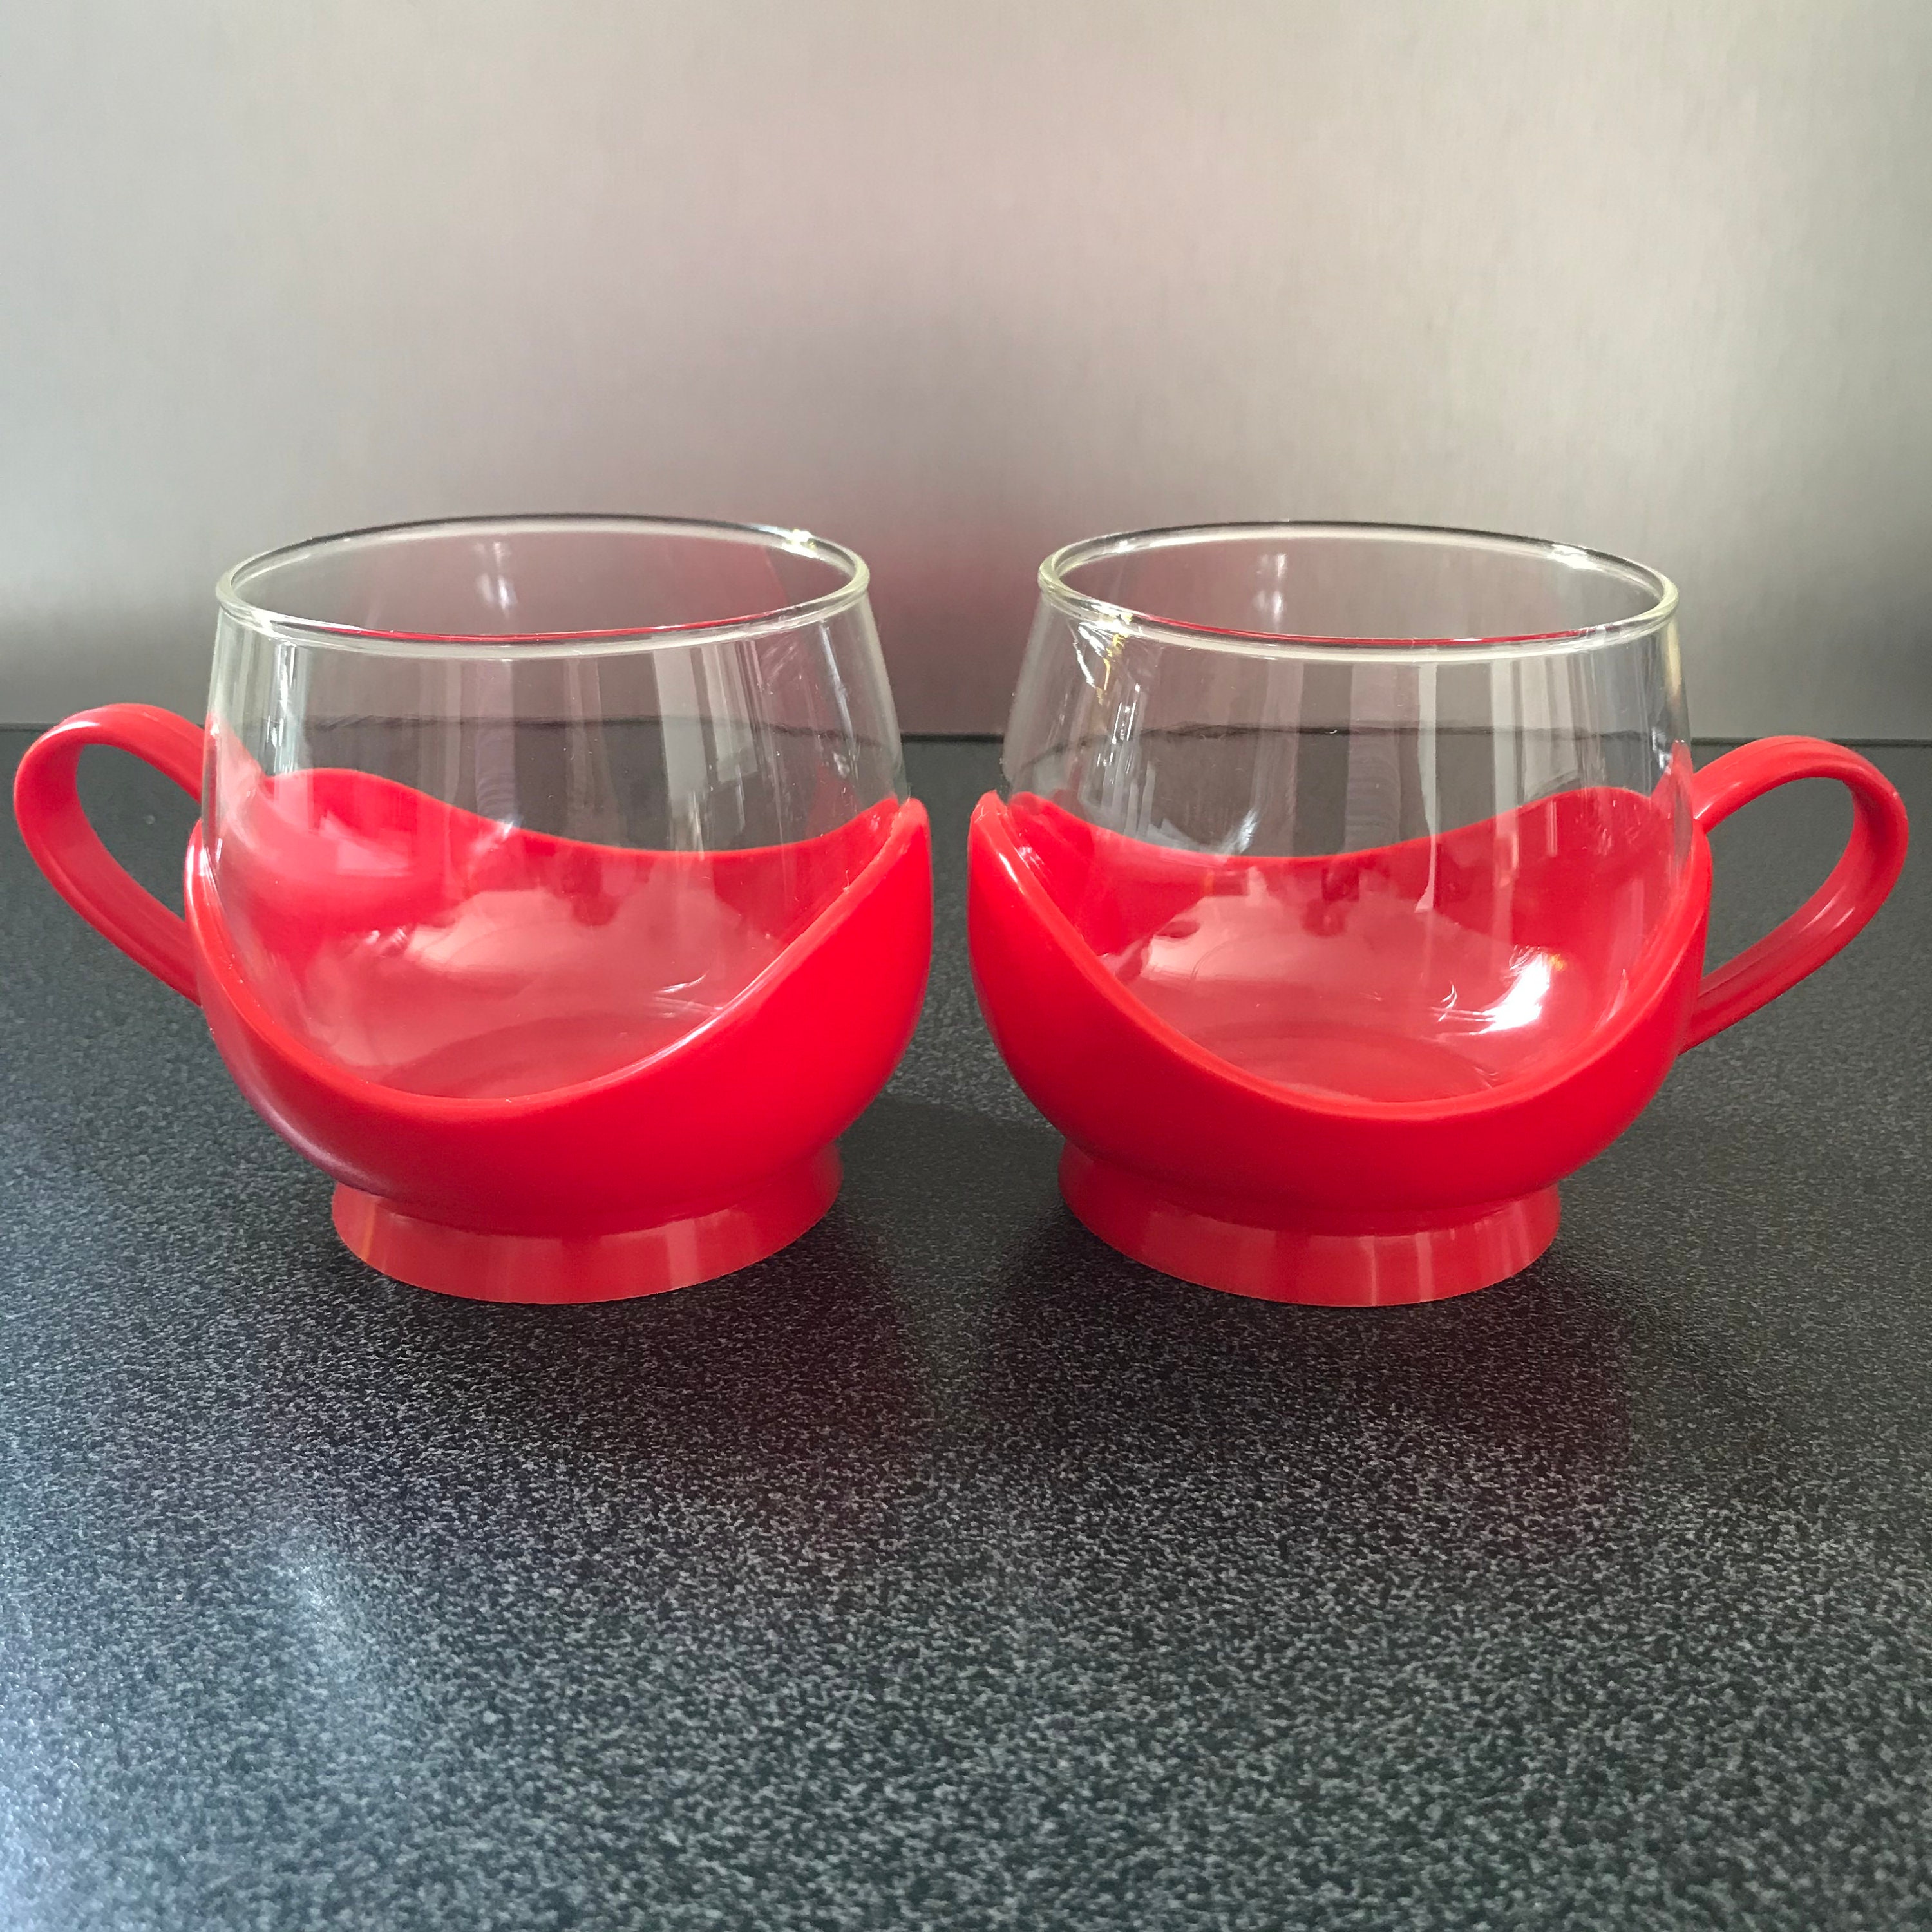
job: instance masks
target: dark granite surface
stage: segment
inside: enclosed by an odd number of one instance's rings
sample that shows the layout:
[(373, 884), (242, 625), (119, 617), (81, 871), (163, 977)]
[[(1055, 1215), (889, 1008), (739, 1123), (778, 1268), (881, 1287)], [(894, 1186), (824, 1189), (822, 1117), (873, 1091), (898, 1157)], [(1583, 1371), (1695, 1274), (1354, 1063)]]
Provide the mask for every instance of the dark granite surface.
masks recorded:
[[(1526, 1276), (1462, 1302), (1371, 1314), (1275, 1308), (1182, 1286), (1112, 1256), (1058, 1205), (1053, 1138), (1010, 1086), (979, 1028), (963, 960), (963, 823), (991, 746), (911, 748), (939, 837), (940, 946), (926, 1021), (892, 1090), (850, 1136), (841, 1204), (793, 1250), (734, 1280), (636, 1304), (538, 1311), (447, 1301), (374, 1276), (335, 1245), (323, 1179), (270, 1136), (230, 1087), (196, 1015), (61, 910), (5, 826), (0, 892), (0, 1928), (1327, 1928), (1932, 1925), (1932, 900), (1924, 850), (1865, 940), (1781, 1004), (1691, 1054), (1625, 1139), (1569, 1186), (1558, 1244)], [(1756, 806), (1719, 833), (1716, 946), (1748, 938), (1821, 876), (1846, 814), (1828, 787), (1804, 785)], [(131, 762), (91, 754), (85, 781), (109, 839), (151, 880), (172, 879), (188, 808)], [(1932, 826), (1932, 748), (1875, 754)]]

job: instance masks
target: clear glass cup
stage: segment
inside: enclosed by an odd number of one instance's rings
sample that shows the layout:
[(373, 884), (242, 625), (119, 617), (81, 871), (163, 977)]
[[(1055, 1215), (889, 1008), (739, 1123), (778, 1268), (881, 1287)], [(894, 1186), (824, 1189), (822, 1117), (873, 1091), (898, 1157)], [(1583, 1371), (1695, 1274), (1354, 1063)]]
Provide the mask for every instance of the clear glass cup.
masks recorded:
[[(1690, 844), (1687, 731), (1672, 586), (1641, 566), (1570, 547), (1457, 532), (1313, 524), (1221, 526), (1094, 540), (1051, 557), (1004, 746), (1002, 777), (1019, 837), (1053, 884), (1054, 896), (1124, 987), (1173, 1027), (1220, 1057), (1266, 1079), (1367, 1099), (1431, 1099), (1484, 1090), (1570, 1051), (1614, 1012), (1682, 877)], [(1570, 916), (1576, 894), (1597, 909), (1587, 922)]]
[[(1050, 557), (1004, 746), (1002, 788), (975, 811), (969, 860), (969, 935), (982, 1010), (1019, 1085), (1066, 1138), (1061, 1187), (1076, 1214), (1115, 1247), (1184, 1279), (1264, 1298), (1353, 1305), (1425, 1300), (1484, 1286), (1527, 1266), (1556, 1234), (1558, 1180), (1606, 1147), (1654, 1093), (1676, 1054), (1774, 998), (1850, 941), (1896, 881), (1906, 836), (1898, 795), (1868, 760), (1821, 740), (1770, 738), (1692, 770), (1672, 586), (1642, 566), (1576, 547), (1461, 531), (1275, 524), (1153, 532), (1079, 543)], [(1822, 775), (1844, 783), (1854, 801), (1854, 834), (1833, 874), (1798, 913), (1734, 961), (1704, 974), (1712, 826), (1772, 785)]]
[(202, 834), (222, 918), (249, 982), (284, 1027), (359, 1078), (422, 1094), (498, 1098), (586, 1081), (676, 1044), (735, 1000), (874, 856), (907, 790), (893, 710), (857, 556), (802, 533), (664, 520), (571, 516), (469, 520), (352, 534), (274, 552), (240, 565), (222, 580), (209, 710)]
[[(644, 518), (532, 516), (414, 526), (331, 538), (256, 557), (224, 578), (206, 728), (146, 705), (111, 705), (64, 720), (32, 746), (16, 776), (15, 809), (28, 847), (56, 888), (124, 951), (201, 1006), (236, 1082), (272, 1127), (336, 1179), (335, 1226), (358, 1256), (404, 1281), (486, 1299), (572, 1301), (658, 1292), (743, 1268), (795, 1238), (829, 1208), (840, 1180), (836, 1140), (884, 1084), (917, 1021), (932, 947), (930, 842), (923, 810), (907, 796), (896, 721), (858, 557), (801, 532)], [(109, 744), (146, 759), (201, 800), (178, 917), (119, 868), (87, 823), (75, 786), (81, 750)]]

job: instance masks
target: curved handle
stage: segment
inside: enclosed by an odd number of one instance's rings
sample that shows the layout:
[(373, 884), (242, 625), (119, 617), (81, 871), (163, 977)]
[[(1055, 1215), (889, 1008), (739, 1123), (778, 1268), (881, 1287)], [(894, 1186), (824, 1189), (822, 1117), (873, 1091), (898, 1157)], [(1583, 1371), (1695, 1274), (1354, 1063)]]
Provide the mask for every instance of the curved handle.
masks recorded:
[(1906, 814), (1898, 791), (1870, 761), (1841, 746), (1804, 736), (1778, 736), (1758, 740), (1726, 752), (1690, 778), (1691, 804), (1697, 827), (1706, 833), (1738, 808), (1777, 786), (1801, 778), (1820, 777), (1838, 779), (1852, 792), (1855, 823), (1844, 852), (1824, 884), (1804, 905), (1762, 939), (1702, 979), (1691, 1013), (1684, 1045), (1694, 1046), (1778, 997), (1834, 956), (1859, 932), (1889, 895), (1904, 864), (1908, 838)]
[(90, 745), (110, 746), (128, 752), (158, 770), (199, 802), (205, 741), (202, 730), (175, 713), (143, 704), (116, 704), (72, 716), (37, 739), (19, 765), (13, 789), (15, 814), (28, 851), (55, 888), (80, 915), (135, 961), (190, 1000), (199, 1003), (192, 946), (185, 922), (135, 881), (107, 850), (85, 814), (76, 790), (80, 752)]

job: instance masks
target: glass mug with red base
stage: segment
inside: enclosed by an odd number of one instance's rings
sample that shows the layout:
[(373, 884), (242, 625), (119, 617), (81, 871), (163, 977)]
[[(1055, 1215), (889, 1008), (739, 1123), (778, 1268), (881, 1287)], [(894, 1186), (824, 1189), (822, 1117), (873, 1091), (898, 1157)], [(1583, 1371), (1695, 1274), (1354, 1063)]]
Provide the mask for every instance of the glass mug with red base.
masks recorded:
[[(1352, 1306), (1426, 1300), (1484, 1287), (1522, 1270), (1555, 1238), (1558, 1181), (1604, 1149), (1647, 1104), (1677, 1054), (1778, 995), (1846, 944), (1886, 898), (1903, 864), (1907, 826), (1897, 793), (1864, 758), (1814, 739), (1766, 739), (1692, 771), (1670, 584), (1642, 566), (1570, 547), (1450, 530), (1284, 524), (1162, 531), (1082, 542), (1051, 557), (1004, 749), (1004, 787), (976, 808), (970, 836), (968, 927), (975, 982), (991, 1033), (1022, 1088), (1066, 1138), (1061, 1189), (1076, 1216), (1116, 1249), (1182, 1280), (1266, 1298)], [(1772, 786), (1818, 775), (1843, 782), (1856, 807), (1851, 842), (1827, 883), (1795, 916), (1728, 965), (1703, 973), (1712, 827)]]
[[(728, 1273), (784, 1246), (820, 1218), (839, 1186), (836, 1139), (883, 1085), (914, 1030), (930, 963), (929, 836), (922, 808), (908, 798), (895, 716), (857, 556), (800, 532), (669, 520), (576, 517), (464, 520), (333, 537), (256, 558), (224, 579), (206, 728), (143, 705), (82, 712), (38, 740), (18, 771), (15, 810), (32, 855), (69, 903), (137, 961), (201, 1006), (242, 1091), (278, 1133), (337, 1180), (333, 1219), (346, 1245), (378, 1270), (414, 1285), (491, 1300), (580, 1300), (657, 1292)], [(185, 922), (137, 886), (104, 850), (75, 796), (79, 753), (97, 743), (134, 752), (201, 800), (186, 862)]]

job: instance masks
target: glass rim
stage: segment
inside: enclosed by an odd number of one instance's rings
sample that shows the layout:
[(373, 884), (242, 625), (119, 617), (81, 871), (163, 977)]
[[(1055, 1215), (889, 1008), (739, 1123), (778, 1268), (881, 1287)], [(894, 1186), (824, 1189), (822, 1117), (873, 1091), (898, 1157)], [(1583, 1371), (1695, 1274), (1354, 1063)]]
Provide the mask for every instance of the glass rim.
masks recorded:
[[(497, 657), (584, 656), (753, 639), (828, 620), (862, 603), (869, 588), (869, 568), (856, 552), (802, 530), (727, 520), (625, 513), (529, 512), (410, 520), (323, 535), (256, 553), (232, 566), (218, 579), (215, 596), (222, 613), (249, 628), (320, 644), (396, 656)], [(812, 598), (742, 615), (667, 624), (516, 632), (402, 632), (308, 617), (281, 611), (248, 594), (250, 583), (277, 568), (326, 553), (375, 547), (397, 540), (442, 535), (540, 530), (607, 531), (682, 536), (749, 544), (828, 564), (843, 573), (843, 581)]]
[[(1052, 553), (1039, 567), (1038, 583), (1042, 599), (1079, 622), (1180, 645), (1262, 656), (1271, 653), (1338, 659), (1442, 661), (1578, 652), (1627, 641), (1655, 632), (1674, 617), (1679, 599), (1676, 585), (1660, 572), (1610, 552), (1558, 542), (1470, 528), (1405, 523), (1326, 520), (1261, 520), (1165, 526), (1082, 539)], [(1646, 589), (1653, 600), (1645, 610), (1607, 623), (1537, 633), (1388, 637), (1252, 632), (1205, 625), (1138, 610), (1078, 591), (1065, 580), (1069, 570), (1102, 559), (1234, 538), (1274, 535), (1290, 538), (1330, 536), (1412, 538), (1460, 547), (1484, 546), (1623, 578)]]

